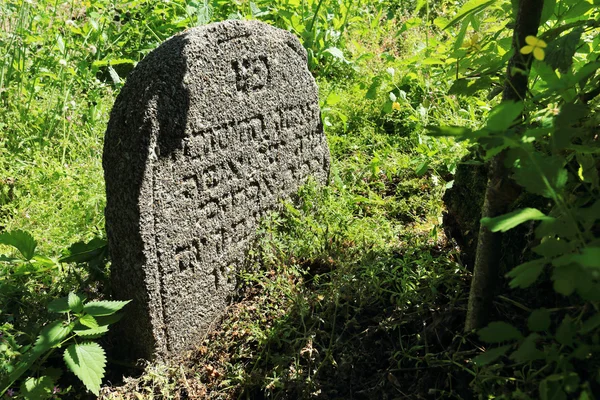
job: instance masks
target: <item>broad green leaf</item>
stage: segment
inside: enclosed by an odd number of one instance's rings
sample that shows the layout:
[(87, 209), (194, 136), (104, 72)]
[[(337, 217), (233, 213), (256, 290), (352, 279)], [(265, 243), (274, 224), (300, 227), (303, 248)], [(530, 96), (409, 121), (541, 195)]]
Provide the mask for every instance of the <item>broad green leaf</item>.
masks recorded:
[(56, 265), (55, 261), (45, 256), (39, 255), (35, 255), (32, 257), (32, 261), (34, 261), (36, 265), (38, 265), (49, 268), (55, 267)]
[(577, 268), (573, 268), (569, 266), (565, 266), (554, 268), (552, 274), (553, 286), (555, 291), (563, 295), (567, 296), (571, 295), (574, 291), (576, 287), (576, 279), (575, 275), (578, 271), (577, 272)]
[(582, 325), (579, 331), (580, 334), (584, 334), (584, 335), (596, 330), (600, 325), (600, 313), (598, 313), (586, 320)]
[(487, 365), (495, 361), (499, 358), (505, 355), (508, 350), (510, 349), (511, 345), (505, 345), (503, 346), (486, 350), (485, 353), (481, 354), (477, 356), (473, 359), (474, 364), (478, 366), (482, 366)]
[(566, 12), (562, 17), (563, 20), (578, 19), (584, 17), (587, 12), (594, 8), (594, 5), (587, 1), (583, 0), (579, 1)]
[(373, 100), (377, 98), (377, 93), (382, 83), (382, 78), (378, 76), (372, 78), (371, 84), (368, 89), (365, 96), (368, 99)]
[[(567, 396), (562, 389), (561, 379), (558, 379), (557, 380), (557, 375), (551, 375), (540, 382), (539, 387), (539, 395), (541, 400), (567, 400)], [(559, 378), (563, 377), (558, 376)]]
[(43, 328), (36, 341), (34, 346), (24, 354), (24, 356), (16, 363), (15, 367), (10, 373), (8, 377), (0, 381), (0, 390), (6, 389), (19, 379), (25, 372), (29, 370), (34, 363), (49, 350), (53, 347), (61, 343), (69, 334), (73, 329), (74, 323), (64, 326), (61, 321), (56, 321)]
[(14, 230), (16, 231), (7, 232), (0, 234), (0, 244), (11, 246), (15, 247), (21, 254), (25, 260), (30, 260), (34, 257), (34, 253), (37, 245), (37, 243), (33, 238), (30, 233), (20, 230)]
[(560, 267), (568, 265), (574, 263), (579, 265), (583, 267), (592, 268), (600, 268), (600, 247), (586, 247), (579, 253), (567, 254), (558, 258), (553, 261), (553, 265)]
[(563, 387), (567, 393), (573, 393), (579, 389), (580, 379), (579, 375), (577, 373), (573, 372), (566, 372), (565, 376), (563, 380)]
[(482, 11), (486, 8), (495, 3), (497, 0), (470, 0), (461, 7), (454, 18), (443, 28), (444, 30), (449, 28), (453, 26), (469, 15)]
[(106, 316), (101, 316), (95, 317), (99, 325), (102, 326), (113, 324), (117, 322), (122, 319), (125, 314), (123, 313), (115, 313), (117, 314), (113, 314)]
[(464, 39), (465, 36), (470, 23), (470, 19), (466, 19), (461, 23), (461, 28), (456, 38), (453, 49), (456, 51), (460, 49), (463, 43)]
[(106, 359), (105, 352), (99, 344), (92, 342), (87, 342), (80, 344), (72, 344), (64, 351), (64, 360), (71, 371), (82, 381), (86, 388), (96, 395), (99, 396), (100, 387), (105, 371)]
[(551, 322), (550, 316), (550, 312), (543, 308), (541, 309), (537, 309), (533, 311), (530, 315), (528, 319), (528, 329), (533, 332), (539, 332), (546, 331), (549, 329)]
[(574, 350), (572, 354), (576, 359), (580, 360), (584, 360), (588, 358), (592, 353), (592, 347), (586, 344), (579, 343), (578, 347)]
[(547, 156), (537, 152), (533, 153), (524, 153), (520, 150), (516, 149), (512, 149), (508, 152), (517, 159), (513, 168), (514, 173), (513, 177), (517, 183), (525, 188), (531, 193), (540, 195), (549, 198), (553, 198), (565, 186), (568, 176), (566, 169), (564, 168), (565, 160), (563, 157), (553, 156)]
[(66, 297), (63, 297), (55, 299), (48, 304), (48, 311), (56, 313), (66, 313), (70, 311), (72, 311), (71, 310), (68, 303), (68, 298)]
[(415, 170), (415, 174), (418, 176), (422, 176), (428, 171), (429, 167), (429, 162), (426, 160), (419, 164), (419, 165)]
[(493, 108), (490, 112), (486, 126), (491, 132), (505, 132), (515, 123), (523, 111), (524, 105), (522, 102), (505, 101)]
[(83, 309), (83, 300), (80, 296), (73, 292), (70, 292), (67, 298), (68, 303), (69, 307), (73, 312), (78, 313), (82, 311)]
[(583, 30), (582, 28), (577, 28), (569, 33), (550, 42), (546, 50), (546, 55), (543, 61), (547, 63), (554, 69), (557, 69), (563, 73), (566, 73), (570, 68), (573, 62), (573, 57), (577, 50)]
[(516, 351), (511, 354), (509, 358), (519, 363), (523, 363), (538, 360), (545, 359), (545, 354), (536, 347), (536, 341), (541, 337), (537, 333), (532, 333), (522, 342)]
[(483, 341), (487, 343), (497, 343), (514, 340), (518, 340), (522, 338), (522, 335), (518, 329), (511, 325), (505, 322), (501, 321), (497, 321), (489, 324), (478, 332), (479, 338)]
[(586, 105), (570, 103), (566, 103), (561, 106), (559, 114), (555, 118), (554, 123), (556, 127), (561, 128), (570, 128), (578, 123), (589, 114), (590, 110)]
[(341, 61), (346, 61), (346, 60), (343, 53), (339, 48), (335, 47), (330, 47), (326, 49), (323, 52), (331, 54), (333, 57)]
[(106, 325), (88, 329), (74, 329), (74, 331), (73, 332), (79, 336), (89, 338), (96, 337), (108, 332), (108, 326)]
[(59, 259), (59, 262), (64, 263), (78, 263), (87, 262), (97, 257), (104, 252), (107, 246), (107, 241), (100, 238), (95, 238), (87, 243), (81, 242), (77, 242), (70, 246), (66, 255)]
[(521, 223), (533, 220), (540, 220), (553, 219), (547, 216), (537, 209), (531, 208), (525, 208), (523, 209), (519, 209), (507, 214), (492, 218), (486, 217), (481, 219), (481, 224), (485, 226), (493, 232), (499, 232), (497, 231), (505, 232), (521, 224)]
[(566, 240), (576, 238), (578, 233), (578, 226), (575, 220), (564, 215), (562, 215), (553, 220), (542, 220), (536, 228), (535, 233), (536, 238), (543, 239), (544, 237), (553, 236), (559, 231), (560, 236)]
[(44, 400), (52, 397), (52, 393), (55, 383), (53, 379), (48, 376), (42, 376), (38, 378), (30, 377), (23, 382), (20, 389), (20, 393), (25, 399), (32, 400)]
[(577, 330), (575, 325), (569, 315), (566, 315), (563, 320), (561, 324), (558, 328), (555, 336), (558, 342), (563, 345), (569, 346), (573, 346), (573, 340)]
[(573, 244), (569, 241), (558, 238), (551, 237), (543, 239), (541, 243), (537, 246), (532, 249), (535, 253), (545, 257), (550, 258), (558, 256), (562, 254), (569, 253), (573, 250)]
[(89, 314), (86, 314), (80, 318), (79, 319), (79, 323), (89, 328), (98, 328), (99, 326), (98, 322), (96, 320), (93, 316)]
[(556, 0), (544, 0), (544, 3), (542, 12), (541, 16), (540, 25), (542, 25), (546, 22), (552, 17), (556, 4)]
[(112, 301), (104, 300), (102, 301), (95, 301), (89, 302), (84, 306), (83, 311), (93, 316), (105, 316), (110, 315), (118, 311), (128, 304), (132, 300), (124, 301)]
[(63, 321), (54, 321), (54, 322), (44, 327), (40, 333), (35, 343), (34, 348), (44, 351), (48, 350), (53, 347), (61, 343), (70, 334), (74, 327), (74, 323), (72, 323), (65, 325)]
[(536, 281), (543, 270), (545, 263), (545, 259), (537, 259), (520, 265), (516, 267), (508, 273), (507, 272), (506, 277), (513, 279), (509, 282), (509, 286), (514, 289), (515, 288), (526, 288), (530, 286)]

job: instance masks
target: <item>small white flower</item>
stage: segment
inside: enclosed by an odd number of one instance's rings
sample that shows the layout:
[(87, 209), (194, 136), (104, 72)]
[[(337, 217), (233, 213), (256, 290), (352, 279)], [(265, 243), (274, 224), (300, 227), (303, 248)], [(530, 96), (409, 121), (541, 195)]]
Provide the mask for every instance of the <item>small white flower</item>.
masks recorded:
[(63, 59), (60, 59), (59, 62), (60, 65), (63, 66), (67, 66), (67, 61)]
[(92, 45), (90, 45), (88, 49), (91, 54), (91, 55), (95, 55), (97, 52), (97, 50), (96, 46)]
[(433, 185), (436, 186), (439, 184), (439, 180), (437, 176), (436, 175), (432, 175), (431, 178)]

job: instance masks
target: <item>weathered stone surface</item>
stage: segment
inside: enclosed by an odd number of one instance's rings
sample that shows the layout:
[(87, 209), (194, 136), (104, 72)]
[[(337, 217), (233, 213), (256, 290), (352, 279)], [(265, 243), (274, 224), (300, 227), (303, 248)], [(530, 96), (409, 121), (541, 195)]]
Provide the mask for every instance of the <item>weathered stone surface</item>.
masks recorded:
[(118, 298), (133, 299), (121, 328), (132, 357), (168, 357), (192, 346), (224, 308), (234, 286), (234, 268), (242, 263), (260, 217), (282, 198), (292, 194), (311, 175), (323, 182), (327, 180), (330, 158), (320, 119), (317, 87), (307, 68), (305, 50), (292, 34), (256, 21), (226, 21), (187, 31), (168, 40), (148, 55), (130, 74), (115, 103), (106, 132), (103, 159), (107, 192), (106, 225), (112, 262), (111, 275), (114, 294)]

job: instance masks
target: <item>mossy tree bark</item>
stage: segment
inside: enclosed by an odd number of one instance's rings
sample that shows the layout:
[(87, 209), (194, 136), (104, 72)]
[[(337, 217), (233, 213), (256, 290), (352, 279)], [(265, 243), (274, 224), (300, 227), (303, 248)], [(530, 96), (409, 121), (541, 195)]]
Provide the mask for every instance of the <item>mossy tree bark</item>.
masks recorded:
[[(465, 328), (467, 332), (484, 326), (490, 313), (494, 294), (494, 290), (498, 283), (498, 277), (501, 255), (501, 233), (494, 233), (481, 224), (478, 236), (477, 250), (470, 292)], [(512, 45), (514, 53), (509, 62), (502, 101), (519, 101), (524, 99), (527, 93), (529, 72), (531, 61), (531, 56), (525, 56), (520, 53), (520, 49), (525, 45), (525, 37), (530, 36), (536, 36), (539, 26), (544, 0), (520, 0), (518, 7)], [(509, 171), (505, 165), (506, 154), (504, 151), (491, 159), (482, 213), (482, 217), (495, 217), (506, 213), (517, 197), (520, 191), (516, 184), (509, 178)]]

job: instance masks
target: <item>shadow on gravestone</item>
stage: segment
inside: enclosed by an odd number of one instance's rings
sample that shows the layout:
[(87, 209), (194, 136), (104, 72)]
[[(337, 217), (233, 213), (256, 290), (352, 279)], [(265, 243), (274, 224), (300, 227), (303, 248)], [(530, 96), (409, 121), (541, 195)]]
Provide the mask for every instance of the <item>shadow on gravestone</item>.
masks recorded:
[(321, 122), (317, 86), (307, 67), (306, 51), (292, 34), (257, 21), (227, 21), (189, 30), (168, 40), (152, 52), (131, 72), (114, 105), (106, 132), (103, 159), (107, 195), (106, 224), (111, 260), (111, 278), (114, 297), (133, 300), (126, 310), (126, 317), (116, 327), (118, 334), (112, 336), (129, 358), (168, 358), (192, 347), (224, 310), (235, 285), (235, 267), (242, 264), (260, 218), (283, 198), (290, 196), (312, 175), (323, 184), (328, 178), (330, 157)]

